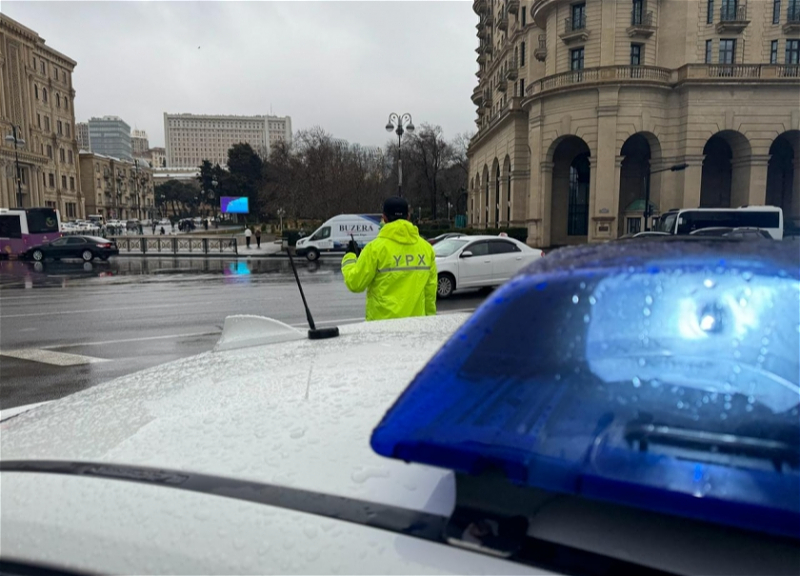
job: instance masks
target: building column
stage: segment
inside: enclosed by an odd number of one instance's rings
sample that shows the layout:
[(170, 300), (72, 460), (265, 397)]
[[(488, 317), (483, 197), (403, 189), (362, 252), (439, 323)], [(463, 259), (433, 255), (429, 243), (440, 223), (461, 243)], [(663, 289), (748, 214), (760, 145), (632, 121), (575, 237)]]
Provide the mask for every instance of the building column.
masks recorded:
[(698, 208), (700, 205), (702, 174), (704, 155), (696, 155), (694, 156), (684, 156), (684, 163), (687, 164), (687, 168), (681, 172), (669, 173), (675, 175), (675, 180), (678, 185), (682, 184), (683, 194), (681, 208)]
[(597, 125), (598, 131), (596, 147), (590, 158), (590, 184), (588, 241), (605, 240), (616, 236), (613, 223), (617, 216), (619, 204), (619, 189), (621, 161), (617, 164), (617, 107), (618, 89), (614, 90), (601, 91)]
[(789, 210), (789, 217), (794, 221), (795, 225), (800, 226), (800, 158), (795, 157), (793, 161), (793, 179)]
[(749, 159), (749, 180), (748, 185), (749, 187), (747, 200), (741, 204), (734, 204), (734, 206), (745, 205), (758, 205), (762, 206), (766, 204), (766, 193), (768, 169), (770, 155), (752, 155)]
[(535, 247), (546, 246), (549, 239), (549, 194), (552, 186), (547, 186), (543, 176), (548, 172), (550, 181), (552, 177), (552, 163), (543, 162), (544, 154), (542, 150), (541, 133), (542, 116), (541, 111), (541, 102), (532, 103), (530, 108), (527, 129), (528, 167), (528, 179), (526, 189), (526, 214), (523, 215), (525, 223), (528, 229), (528, 244)]
[(541, 247), (551, 246), (552, 208), (553, 182), (553, 176), (554, 162), (546, 161), (538, 162), (539, 170), (539, 197), (535, 203), (539, 208), (538, 220), (534, 218), (534, 227), (538, 229)]

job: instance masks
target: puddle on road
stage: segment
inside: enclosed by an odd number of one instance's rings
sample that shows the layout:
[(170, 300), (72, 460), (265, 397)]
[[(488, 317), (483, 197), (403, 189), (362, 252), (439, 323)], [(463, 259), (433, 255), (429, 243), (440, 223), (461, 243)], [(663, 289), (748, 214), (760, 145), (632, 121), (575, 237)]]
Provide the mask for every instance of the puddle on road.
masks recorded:
[[(244, 259), (228, 258), (152, 258), (118, 257), (106, 262), (56, 261), (34, 262), (11, 260), (0, 261), (0, 288), (71, 287), (78, 285), (111, 285), (159, 282), (206, 281), (237, 284), (253, 282), (266, 283), (283, 283), (293, 281), (289, 259), (277, 258)], [(308, 283), (341, 282), (339, 259), (310, 262), (304, 259), (296, 259), (295, 262), (300, 276)]]

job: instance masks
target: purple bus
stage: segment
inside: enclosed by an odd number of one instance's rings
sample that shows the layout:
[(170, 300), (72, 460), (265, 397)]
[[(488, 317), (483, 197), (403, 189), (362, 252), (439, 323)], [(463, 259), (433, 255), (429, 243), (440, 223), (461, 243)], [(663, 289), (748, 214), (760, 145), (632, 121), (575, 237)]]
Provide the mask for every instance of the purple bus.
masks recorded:
[(0, 253), (6, 257), (11, 256), (17, 256), (30, 248), (61, 237), (60, 228), (60, 216), (58, 210), (51, 208), (20, 208), (16, 209), (0, 209)]

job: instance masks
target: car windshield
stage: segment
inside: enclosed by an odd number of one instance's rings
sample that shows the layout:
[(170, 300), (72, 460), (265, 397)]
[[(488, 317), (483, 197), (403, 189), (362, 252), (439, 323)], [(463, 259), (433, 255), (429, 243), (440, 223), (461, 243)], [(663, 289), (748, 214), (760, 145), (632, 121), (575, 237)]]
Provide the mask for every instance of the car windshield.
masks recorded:
[(659, 224), (659, 229), (658, 231), (670, 234), (673, 233), (676, 219), (677, 219), (677, 213), (669, 213), (661, 217)]
[(463, 247), (469, 241), (456, 238), (447, 238), (437, 243), (433, 247), (436, 257), (446, 257), (451, 255)]

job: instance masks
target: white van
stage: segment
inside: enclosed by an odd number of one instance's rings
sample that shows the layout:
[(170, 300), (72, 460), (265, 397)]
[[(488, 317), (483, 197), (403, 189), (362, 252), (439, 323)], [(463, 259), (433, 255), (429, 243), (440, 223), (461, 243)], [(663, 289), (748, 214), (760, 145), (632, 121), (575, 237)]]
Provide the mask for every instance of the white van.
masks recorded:
[(328, 220), (310, 236), (298, 240), (296, 246), (296, 253), (301, 256), (305, 255), (309, 261), (313, 261), (318, 259), (321, 253), (328, 252), (337, 252), (344, 253), (352, 236), (361, 248), (367, 243), (377, 237), (382, 221), (382, 214), (361, 214), (359, 215), (338, 215)]
[(696, 208), (674, 209), (662, 214), (656, 230), (670, 234), (690, 234), (700, 229), (714, 227), (741, 228), (758, 228), (766, 231), (776, 240), (782, 240), (784, 226), (782, 208), (773, 206), (744, 206), (739, 208)]

